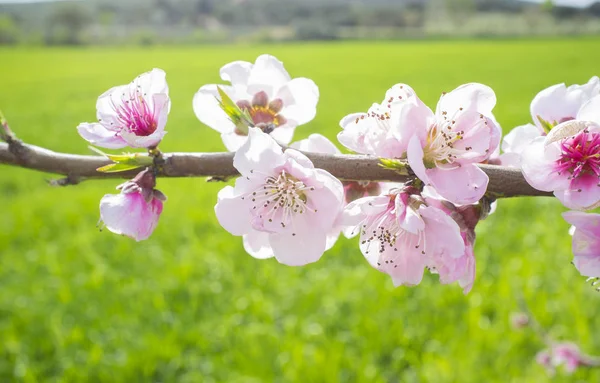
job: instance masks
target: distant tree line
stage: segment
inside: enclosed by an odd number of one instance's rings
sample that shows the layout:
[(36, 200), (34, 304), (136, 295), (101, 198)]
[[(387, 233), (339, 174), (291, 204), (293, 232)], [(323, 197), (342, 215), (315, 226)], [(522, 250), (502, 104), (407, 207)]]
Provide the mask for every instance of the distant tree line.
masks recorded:
[(585, 9), (553, 6), (551, 2), (538, 4), (513, 0), (220, 0), (87, 0), (31, 4), (0, 4), (0, 44), (13, 44), (22, 43), (56, 45), (185, 43), (222, 42), (245, 40), (267, 41), (272, 40), (304, 40), (354, 38), (421, 38), (445, 36), (486, 36), (556, 34), (600, 34), (600, 1)]

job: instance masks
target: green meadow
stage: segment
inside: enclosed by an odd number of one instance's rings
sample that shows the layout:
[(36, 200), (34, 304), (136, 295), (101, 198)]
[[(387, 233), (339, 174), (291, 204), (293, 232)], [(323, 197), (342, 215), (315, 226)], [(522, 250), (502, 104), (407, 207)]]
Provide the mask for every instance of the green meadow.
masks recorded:
[[(552, 380), (533, 359), (544, 344), (535, 330), (512, 330), (509, 317), (526, 305), (545, 332), (555, 339), (575, 341), (587, 353), (600, 355), (600, 296), (572, 266), (571, 240), (559, 201), (547, 198), (524, 198), (499, 201), (497, 212), (477, 226), (477, 278), (472, 292), (465, 296), (457, 285), (440, 285), (436, 275), (427, 275), (421, 286), (393, 288), (390, 278), (369, 267), (358, 248), (358, 240), (341, 239), (319, 262), (300, 268), (285, 267), (274, 260), (258, 261), (245, 254), (240, 240), (221, 229), (213, 213), (217, 191), (224, 185), (199, 179), (160, 179), (158, 187), (169, 197), (154, 236), (140, 243), (97, 229), (99, 200), (104, 194), (115, 193), (119, 180), (87, 181), (75, 186), (52, 188), (46, 182), (52, 175), (0, 165), (0, 382), (489, 382), (600, 381), (600, 369), (580, 369), (571, 376), (560, 373)], [(110, 86), (127, 83), (138, 74), (156, 67), (165, 69), (173, 102), (162, 151), (223, 151), (219, 135), (196, 120), (191, 107), (192, 96), (202, 84), (220, 82), (218, 69), (233, 60), (253, 61), (259, 54), (270, 53), (282, 60), (293, 77), (309, 77), (319, 85), (321, 94), (316, 120), (295, 130), (298, 140), (318, 131), (334, 141), (340, 118), (381, 101), (387, 88), (400, 81), (411, 85), (425, 102), (434, 107), (440, 94), (466, 82), (483, 82), (495, 90), (499, 101), (494, 113), (505, 131), (530, 121), (529, 102), (539, 90), (558, 82), (583, 83), (600, 72), (600, 42), (596, 39), (567, 40), (325, 43), (247, 46), (48, 49), (0, 49), (0, 106), (16, 134), (26, 142), (60, 151), (91, 154), (75, 129), (80, 121), (95, 121), (95, 99)]]

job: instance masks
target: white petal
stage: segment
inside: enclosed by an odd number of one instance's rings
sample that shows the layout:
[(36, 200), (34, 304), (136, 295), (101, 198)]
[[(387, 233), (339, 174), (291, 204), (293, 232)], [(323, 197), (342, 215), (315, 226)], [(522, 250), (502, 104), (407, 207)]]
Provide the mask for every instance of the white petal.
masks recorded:
[(244, 61), (234, 61), (223, 66), (220, 70), (220, 75), (223, 80), (231, 82), (234, 85), (245, 85), (248, 83), (248, 79), (250, 75), (250, 72), (253, 66), (251, 63)]
[[(217, 85), (203, 85), (194, 96), (193, 101), (193, 109), (197, 117), (201, 122), (215, 130), (222, 133), (230, 133), (234, 131), (235, 127), (233, 123), (219, 105)], [(230, 92), (232, 88), (225, 86), (220, 86), (223, 91)]]
[(252, 230), (251, 232), (243, 236), (243, 244), (244, 248), (248, 254), (255, 258), (260, 259), (266, 259), (274, 257), (273, 252), (269, 243), (269, 233)]
[(108, 130), (100, 123), (81, 123), (77, 128), (78, 131), (82, 138), (94, 145), (110, 149), (119, 149), (127, 146), (127, 144), (121, 136), (117, 135), (114, 131)]
[(271, 137), (281, 145), (288, 145), (292, 141), (295, 129), (295, 125), (293, 125), (289, 122), (284, 125), (277, 127), (270, 133)]
[(241, 148), (247, 141), (249, 136), (240, 135), (234, 132), (225, 133), (221, 134), (221, 138), (227, 150), (231, 152), (235, 152)]
[(164, 94), (168, 95), (169, 91), (168, 86), (166, 80), (166, 73), (162, 70), (155, 67), (152, 71), (144, 73), (135, 78), (133, 82), (135, 86), (139, 86), (143, 95), (145, 93), (149, 97), (155, 94)]
[(600, 124), (600, 95), (590, 99), (590, 100), (583, 104), (583, 105), (578, 112), (577, 117), (578, 120), (589, 121), (595, 122), (596, 124)]
[(310, 135), (307, 139), (301, 140), (291, 144), (291, 147), (298, 150), (306, 152), (320, 153), (329, 154), (339, 154), (341, 153), (337, 147), (327, 138), (320, 134), (315, 133)]
[(504, 153), (515, 153), (520, 155), (524, 149), (533, 139), (538, 137), (543, 134), (539, 128), (532, 124), (527, 124), (520, 126), (516, 127), (504, 136), (502, 144), (502, 149)]
[(291, 79), (288, 73), (285, 69), (282, 62), (273, 56), (267, 55), (260, 55), (257, 59), (250, 73), (248, 80), (248, 87), (249, 93), (253, 94), (264, 91), (271, 97), (286, 83)]
[(286, 119), (295, 121), (297, 125), (302, 125), (312, 120), (316, 114), (316, 108), (319, 98), (319, 91), (317, 86), (312, 80), (305, 78), (295, 78), (283, 86), (276, 95), (276, 98), (281, 98), (284, 106), (281, 113)]
[(407, 152), (407, 158), (409, 165), (411, 169), (420, 180), (427, 186), (430, 182), (429, 178), (427, 174), (423, 159), (424, 155), (423, 149), (420, 140), (415, 134), (409, 141)]
[(233, 165), (242, 175), (246, 175), (254, 171), (261, 171), (267, 174), (271, 174), (275, 168), (284, 164), (285, 160), (281, 147), (268, 135), (257, 128), (250, 128), (248, 140), (237, 151), (234, 157)]
[(218, 201), (214, 209), (217, 218), (222, 227), (233, 235), (240, 236), (249, 233), (253, 231), (251, 224), (252, 216), (250, 212), (249, 204), (238, 195), (236, 195), (234, 188), (230, 186), (227, 186), (218, 192)]
[(96, 104), (97, 114), (98, 121), (105, 125), (108, 129), (117, 131), (123, 129), (122, 123), (118, 117), (115, 107), (121, 104), (123, 95), (128, 95), (129, 89), (128, 85), (123, 85), (114, 87), (108, 90), (101, 95), (99, 97)]
[(437, 105), (436, 114), (440, 114), (444, 111), (451, 115), (462, 108), (465, 110), (475, 110), (485, 115), (491, 114), (492, 110), (496, 103), (496, 97), (494, 91), (489, 87), (485, 85), (477, 83), (468, 83), (460, 86), (447, 94), (442, 95)]

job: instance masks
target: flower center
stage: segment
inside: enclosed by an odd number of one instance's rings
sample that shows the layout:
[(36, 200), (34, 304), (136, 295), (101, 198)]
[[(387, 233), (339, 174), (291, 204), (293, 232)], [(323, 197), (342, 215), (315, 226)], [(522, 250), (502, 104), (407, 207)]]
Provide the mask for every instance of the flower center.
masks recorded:
[(577, 178), (582, 175), (590, 174), (600, 178), (600, 133), (597, 132), (591, 133), (587, 129), (580, 132), (572, 138), (565, 139), (561, 144), (561, 153), (560, 157), (557, 161), (557, 170), (559, 174), (566, 171), (571, 173), (570, 178)]
[(424, 161), (427, 168), (431, 168), (441, 164), (448, 164), (453, 162), (460, 155), (471, 149), (470, 147), (463, 149), (459, 149), (454, 146), (456, 142), (463, 139), (464, 135), (464, 131), (454, 131), (452, 128), (455, 122), (446, 120), (441, 126), (437, 124), (433, 125), (428, 132), (427, 143), (424, 149)]
[[(398, 242), (402, 240), (401, 250), (406, 250), (406, 246), (414, 246), (415, 249), (421, 249), (421, 254), (425, 255), (425, 239), (422, 231), (417, 234), (410, 233), (400, 227), (397, 214), (395, 210), (395, 198), (398, 195), (390, 195), (390, 201), (386, 210), (380, 214), (367, 218), (366, 222), (361, 225), (361, 245), (366, 245), (365, 255), (370, 253), (372, 244), (376, 244), (378, 252), (380, 256), (377, 266), (381, 269), (396, 268), (393, 261), (398, 257), (402, 256), (402, 252), (398, 253)], [(394, 251), (393, 255), (384, 253), (388, 249)]]
[[(247, 100), (240, 100), (236, 102), (237, 106), (243, 111), (248, 112), (255, 126), (267, 133), (272, 132), (277, 127), (285, 124), (287, 121), (285, 117), (279, 113), (283, 108), (283, 101), (278, 98), (269, 101), (268, 95), (263, 91), (256, 93), (251, 102)], [(236, 133), (240, 135), (246, 135), (236, 129)]]
[(307, 192), (316, 190), (314, 187), (308, 186), (294, 177), (284, 171), (277, 176), (267, 176), (265, 183), (255, 190), (242, 198), (250, 198), (253, 203), (253, 210), (260, 221), (264, 222), (275, 223), (279, 222), (280, 226), (284, 228), (289, 225), (290, 221), (298, 214), (303, 214), (308, 211), (313, 212), (318, 211), (309, 207), (307, 203)]
[(155, 132), (157, 125), (152, 108), (140, 93), (139, 88), (136, 88), (135, 92), (130, 92), (129, 95), (123, 93), (121, 97), (122, 102), (118, 105), (115, 105), (111, 100), (113, 108), (115, 111), (121, 124), (130, 132), (138, 136), (148, 136)]

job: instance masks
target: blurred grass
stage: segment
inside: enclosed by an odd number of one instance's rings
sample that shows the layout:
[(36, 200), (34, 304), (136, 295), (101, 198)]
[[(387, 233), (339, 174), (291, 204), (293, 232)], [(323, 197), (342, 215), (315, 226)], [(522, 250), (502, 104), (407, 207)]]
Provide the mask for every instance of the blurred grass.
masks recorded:
[[(393, 289), (390, 279), (367, 266), (354, 240), (342, 240), (317, 263), (303, 268), (287, 268), (272, 261), (256, 261), (242, 251), (241, 240), (221, 230), (212, 212), (217, 190), (224, 185), (207, 184), (201, 179), (161, 180), (158, 185), (169, 197), (159, 225), (152, 238), (142, 243), (96, 230), (99, 198), (114, 191), (118, 181), (92, 181), (75, 187), (51, 188), (43, 183), (50, 175), (0, 166), (0, 381), (207, 382), (321, 382), (353, 381), (376, 382), (542, 382), (550, 379), (532, 358), (543, 345), (533, 332), (511, 330), (508, 319), (522, 295), (541, 323), (557, 338), (577, 341), (586, 352), (600, 354), (598, 303), (600, 298), (571, 265), (570, 236), (560, 214), (564, 209), (557, 201), (539, 198), (501, 201), (497, 212), (478, 227), (476, 284), (467, 297), (457, 285), (443, 286), (431, 275), (419, 287)], [(89, 153), (74, 129), (79, 122), (95, 120), (95, 99), (104, 91), (156, 66), (167, 71), (173, 105), (162, 150), (169, 151), (222, 151), (219, 135), (197, 121), (191, 108), (191, 97), (202, 84), (219, 82), (218, 70), (222, 64), (239, 59), (252, 61), (261, 53), (272, 53), (282, 60), (293, 77), (311, 77), (321, 88), (318, 118), (296, 131), (298, 140), (316, 131), (335, 139), (339, 119), (347, 113), (365, 110), (396, 82), (408, 83), (433, 107), (440, 93), (474, 80), (494, 87), (499, 100), (495, 113), (505, 130), (529, 121), (529, 103), (538, 90), (557, 82), (582, 83), (598, 72), (598, 39), (521, 41), (299, 44), (258, 46), (59, 49), (0, 49), (0, 105), (14, 130), (24, 141), (62, 151)], [(572, 376), (559, 376), (558, 381), (599, 381), (600, 371), (582, 369)]]

